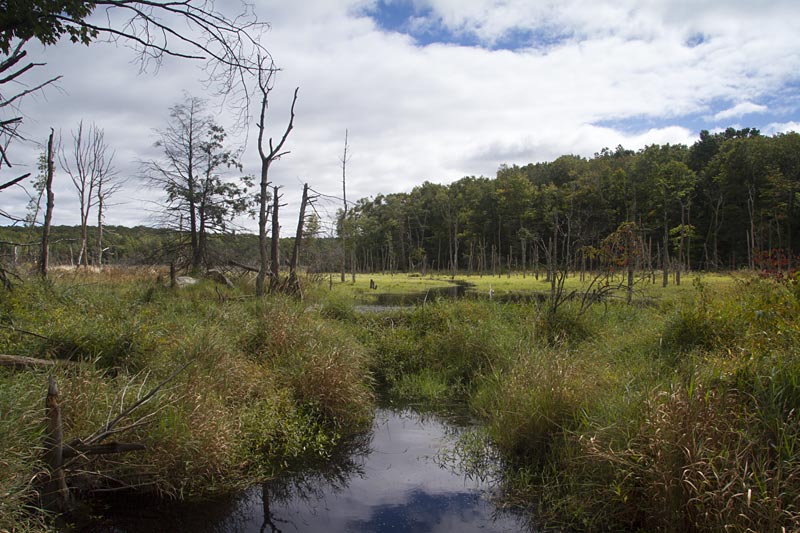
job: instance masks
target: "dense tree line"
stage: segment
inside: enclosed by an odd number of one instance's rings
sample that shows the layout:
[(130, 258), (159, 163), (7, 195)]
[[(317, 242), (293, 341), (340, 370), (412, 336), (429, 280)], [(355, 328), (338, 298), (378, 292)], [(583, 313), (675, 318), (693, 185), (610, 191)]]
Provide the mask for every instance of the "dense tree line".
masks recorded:
[(594, 267), (600, 253), (620, 227), (634, 228), (635, 244), (628, 242), (627, 261), (636, 260), (637, 268), (681, 270), (698, 268), (712, 270), (743, 267), (789, 269), (796, 265), (796, 236), (800, 221), (795, 208), (800, 190), (800, 135), (794, 133), (763, 136), (757, 129), (730, 129), (715, 134), (703, 130), (694, 145), (649, 145), (637, 151), (604, 149), (590, 158), (566, 155), (551, 162), (500, 167), (495, 179), (469, 176), (447, 185), (426, 182), (407, 193), (381, 195), (359, 201), (347, 214), (347, 235), (354, 241), (356, 268), (363, 271), (428, 270), (494, 273), (507, 269), (532, 270), (546, 264), (575, 269)]

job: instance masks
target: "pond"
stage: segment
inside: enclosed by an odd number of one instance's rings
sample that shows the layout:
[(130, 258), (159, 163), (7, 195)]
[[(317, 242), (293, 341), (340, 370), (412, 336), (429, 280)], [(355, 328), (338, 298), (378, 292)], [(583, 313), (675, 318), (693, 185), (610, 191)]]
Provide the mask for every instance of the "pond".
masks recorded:
[(423, 304), (425, 302), (432, 302), (439, 298), (450, 299), (459, 299), (465, 297), (470, 289), (474, 288), (473, 284), (463, 281), (458, 280), (456, 281), (451, 281), (449, 285), (441, 287), (435, 287), (422, 291), (415, 291), (399, 293), (387, 292), (371, 292), (362, 295), (359, 302), (363, 307), (377, 307), (381, 308), (404, 307)]
[(252, 488), (236, 496), (202, 505), (172, 505), (162, 508), (142, 507), (130, 499), (125, 506), (118, 505), (98, 523), (93, 524), (91, 530), (124, 533), (164, 531), (220, 532), (479, 532), (530, 531), (527, 520), (520, 515), (498, 508), (492, 500), (494, 482), (467, 475), (454, 463), (452, 450), (458, 436), (470, 426), (465, 417), (421, 415), (413, 411), (383, 408), (376, 411), (371, 434), (344, 460), (328, 469), (308, 472)]
[(493, 300), (502, 303), (518, 303), (545, 302), (549, 297), (549, 291), (534, 290), (512, 291), (498, 293), (480, 292), (473, 283), (461, 280), (452, 280), (448, 286), (430, 288), (423, 291), (399, 292), (372, 292), (361, 294), (357, 301), (356, 310), (360, 312), (379, 312), (405, 309), (442, 299), (448, 300), (471, 299)]

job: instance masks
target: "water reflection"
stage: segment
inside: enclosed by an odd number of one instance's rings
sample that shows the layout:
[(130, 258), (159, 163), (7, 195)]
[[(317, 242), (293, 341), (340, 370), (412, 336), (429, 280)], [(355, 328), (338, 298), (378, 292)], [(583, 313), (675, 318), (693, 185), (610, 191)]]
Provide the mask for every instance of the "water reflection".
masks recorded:
[(486, 496), (487, 483), (466, 478), (439, 464), (436, 459), (442, 448), (452, 444), (458, 430), (434, 417), (422, 417), (414, 413), (377, 410), (369, 453), (356, 457), (360, 474), (352, 476), (345, 485), (323, 482), (313, 487), (313, 498), (303, 490), (294, 490), (281, 494), (285, 484), (267, 488), (257, 495), (269, 503), (261, 531), (289, 531), (318, 532), (353, 531), (376, 532), (399, 531), (465, 531), (520, 531), (525, 529), (524, 521), (510, 514), (500, 513)]
[(136, 531), (257, 532), (283, 533), (294, 532), (474, 532), (523, 531), (527, 529), (523, 519), (496, 508), (487, 496), (490, 486), (486, 481), (460, 474), (437, 459), (444, 448), (451, 449), (462, 428), (432, 416), (423, 417), (413, 412), (378, 409), (371, 434), (347, 457), (324, 469), (292, 475), (251, 489), (227, 502), (207, 505), (196, 515), (184, 505), (178, 515), (139, 528), (118, 523), (107, 531), (130, 532)]
[(401, 293), (366, 293), (361, 295), (355, 308), (361, 312), (381, 312), (407, 308), (433, 302), (440, 299), (449, 300), (467, 299), (484, 300), (493, 300), (500, 303), (539, 303), (547, 301), (549, 295), (549, 291), (538, 291), (533, 289), (525, 291), (511, 291), (500, 293), (481, 292), (476, 289), (474, 284), (460, 280), (454, 280), (450, 286), (431, 288), (425, 291), (420, 291)]
[(381, 292), (367, 293), (362, 296), (362, 304), (370, 306), (385, 307), (390, 307), (419, 305), (425, 302), (432, 302), (440, 298), (449, 299), (459, 299), (465, 297), (474, 284), (458, 280), (451, 282), (451, 285), (431, 288), (424, 291), (420, 291), (400, 293), (385, 293)]

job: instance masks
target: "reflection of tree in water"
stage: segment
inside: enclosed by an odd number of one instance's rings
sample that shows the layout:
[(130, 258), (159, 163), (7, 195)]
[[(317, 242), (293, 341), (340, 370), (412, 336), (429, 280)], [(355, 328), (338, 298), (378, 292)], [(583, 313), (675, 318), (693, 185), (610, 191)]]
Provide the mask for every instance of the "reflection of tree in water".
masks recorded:
[(281, 530), (277, 527), (276, 522), (287, 522), (273, 517), (270, 508), (269, 484), (265, 482), (262, 486), (262, 500), (263, 522), (259, 532), (265, 533), (268, 526), (271, 533), (281, 533)]
[(339, 447), (328, 461), (299, 470), (286, 473), (261, 485), (261, 499), (263, 518), (261, 532), (281, 533), (277, 524), (291, 524), (291, 521), (278, 519), (273, 516), (270, 504), (291, 501), (309, 504), (321, 499), (326, 495), (334, 494), (343, 491), (355, 476), (364, 478), (363, 460), (371, 451), (372, 432), (352, 438), (346, 445)]

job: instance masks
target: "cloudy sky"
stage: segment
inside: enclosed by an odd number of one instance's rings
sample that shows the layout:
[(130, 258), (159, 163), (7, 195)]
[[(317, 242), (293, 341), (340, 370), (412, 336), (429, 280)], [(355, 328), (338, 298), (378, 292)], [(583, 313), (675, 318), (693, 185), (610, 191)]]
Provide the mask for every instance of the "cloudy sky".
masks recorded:
[[(547, 161), (568, 153), (590, 156), (604, 147), (640, 148), (649, 143), (693, 143), (699, 131), (750, 126), (768, 134), (800, 129), (800, 36), (797, 31), (800, 3), (795, 0), (585, 0), (294, 0), (254, 0), (258, 18), (272, 25), (261, 41), (281, 68), (270, 103), (271, 135), (279, 137), (287, 119), (292, 90), (299, 86), (295, 128), (286, 144), (291, 153), (272, 167), (272, 181), (282, 186), (287, 204), (284, 235), (292, 230), (303, 181), (329, 196), (341, 195), (341, 159), (345, 129), (349, 130), (348, 199), (405, 191), (426, 180), (447, 183), (468, 175), (494, 176), (499, 165)], [(44, 142), (51, 125), (68, 141), (81, 118), (104, 128), (119, 174), (131, 178), (115, 200), (105, 222), (112, 224), (153, 224), (160, 193), (141, 185), (140, 162), (160, 158), (154, 130), (166, 126), (169, 107), (181, 101), (185, 93), (211, 98), (199, 81), (202, 75), (191, 61), (168, 60), (157, 72), (140, 73), (131, 50), (103, 42), (86, 47), (63, 42), (49, 48), (30, 44), (31, 55), (47, 63), (36, 76), (63, 74), (58, 86), (22, 102), (27, 137)], [(77, 223), (77, 201), (66, 174), (58, 172), (55, 224)], [(3, 169), (1, 179), (36, 170), (37, 146), (17, 142), (10, 151), (15, 169)], [(20, 189), (0, 192), (0, 209), (23, 215), (28, 196)], [(258, 175), (259, 167), (254, 134), (238, 133), (238, 142), (246, 142), (245, 171)], [(211, 103), (220, 123), (233, 126), (229, 111)], [(338, 205), (332, 201), (319, 203), (320, 214), (333, 214)]]

